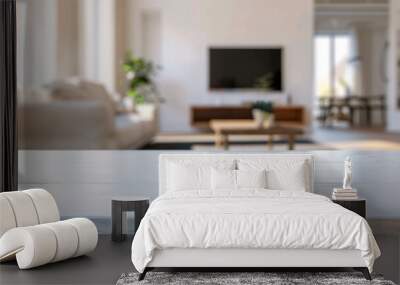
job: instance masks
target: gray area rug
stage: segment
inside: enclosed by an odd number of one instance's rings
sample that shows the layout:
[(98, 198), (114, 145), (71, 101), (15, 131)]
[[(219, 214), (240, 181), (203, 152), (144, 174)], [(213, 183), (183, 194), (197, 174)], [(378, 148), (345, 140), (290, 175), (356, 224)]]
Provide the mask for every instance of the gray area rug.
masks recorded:
[(141, 284), (139, 285), (154, 284), (160, 285), (167, 284), (175, 285), (194, 284), (211, 284), (215, 285), (250, 284), (262, 284), (273, 285), (280, 284), (284, 285), (311, 284), (346, 285), (354, 284), (383, 285), (396, 285), (392, 281), (385, 280), (380, 276), (373, 275), (373, 281), (366, 280), (361, 273), (355, 272), (321, 272), (317, 273), (301, 272), (281, 272), (277, 273), (269, 272), (264, 273), (260, 272), (242, 272), (244, 273), (220, 272), (211, 273), (205, 272), (148, 272), (144, 280), (138, 282), (138, 273), (134, 273), (122, 274), (116, 285), (132, 285)]

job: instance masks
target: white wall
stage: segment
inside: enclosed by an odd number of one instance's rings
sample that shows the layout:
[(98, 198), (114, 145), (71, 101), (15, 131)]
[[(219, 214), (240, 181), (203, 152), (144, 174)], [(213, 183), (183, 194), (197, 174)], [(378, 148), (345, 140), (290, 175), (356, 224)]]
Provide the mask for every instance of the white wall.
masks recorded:
[(134, 21), (135, 39), (133, 43), (136, 53), (145, 54), (140, 40), (145, 38), (142, 34), (142, 14), (154, 11), (160, 14), (161, 64), (163, 68), (159, 77), (159, 88), (166, 101), (161, 108), (161, 131), (185, 131), (190, 130), (189, 121), (190, 106), (196, 104), (237, 104), (243, 101), (258, 99), (274, 100), (284, 103), (286, 99), (285, 94), (271, 94), (267, 95), (255, 92), (221, 92), (217, 93), (208, 91), (208, 47), (213, 46), (283, 46), (285, 53), (284, 77), (285, 83), (285, 92), (293, 95), (294, 104), (300, 104), (310, 107), (312, 103), (313, 91), (313, 26), (314, 18), (313, 0), (254, 0), (250, 1), (246, 0), (171, 0), (167, 1), (157, 0), (135, 0), (132, 6)]
[(390, 20), (389, 29), (389, 39), (390, 45), (389, 49), (388, 70), (389, 81), (388, 90), (388, 118), (387, 116), (388, 125), (387, 127), (389, 131), (400, 131), (400, 109), (397, 105), (398, 96), (400, 96), (398, 93), (400, 92), (399, 87), (400, 84), (398, 70), (397, 66), (400, 54), (399, 48), (400, 46), (400, 2), (397, 0), (391, 0), (390, 5), (390, 13), (389, 22)]

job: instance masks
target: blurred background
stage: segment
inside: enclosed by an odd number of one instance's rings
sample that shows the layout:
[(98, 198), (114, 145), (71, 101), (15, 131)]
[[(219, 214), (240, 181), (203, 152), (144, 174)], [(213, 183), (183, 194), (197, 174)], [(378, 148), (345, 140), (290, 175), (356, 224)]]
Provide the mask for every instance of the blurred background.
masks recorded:
[[(400, 150), (400, 110), (398, 50), (400, 45), (400, 27), (398, 1), (378, 0), (329, 0), (301, 1), (296, 9), (287, 9), (287, 3), (271, 3), (267, 1), (255, 1), (251, 5), (242, 1), (233, 1), (221, 15), (222, 3), (186, 1), (122, 0), (115, 1), (99, 0), (39, 0), (35, 1), (17, 0), (18, 55), (19, 145), (21, 149), (173, 149), (212, 150), (219, 146), (214, 141), (216, 130), (211, 125), (212, 120), (223, 120), (242, 130), (239, 122), (255, 120), (254, 111), (260, 101), (274, 105), (270, 111), (276, 125), (288, 125), (302, 129), (301, 135), (296, 136), (296, 149), (367, 149)], [(286, 149), (287, 139), (285, 135), (274, 135), (271, 139), (259, 134), (247, 135), (245, 130), (230, 136), (229, 150), (265, 150), (265, 141), (273, 141), (274, 150)]]

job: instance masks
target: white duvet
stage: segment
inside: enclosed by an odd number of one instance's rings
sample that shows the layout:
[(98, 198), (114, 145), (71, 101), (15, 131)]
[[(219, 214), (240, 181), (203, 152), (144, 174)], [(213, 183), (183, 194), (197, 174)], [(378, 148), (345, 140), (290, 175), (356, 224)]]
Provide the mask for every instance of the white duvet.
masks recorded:
[(228, 193), (210, 194), (204, 193), (200, 194), (196, 191), (184, 191), (168, 193), (161, 196), (154, 201), (143, 219), (134, 238), (132, 246), (132, 261), (137, 270), (141, 273), (152, 258), (155, 249), (175, 248), (243, 248), (338, 249), (359, 249), (367, 266), (371, 272), (374, 261), (381, 254), (367, 222), (362, 217), (337, 205), (324, 196), (303, 192), (288, 191), (242, 190)]

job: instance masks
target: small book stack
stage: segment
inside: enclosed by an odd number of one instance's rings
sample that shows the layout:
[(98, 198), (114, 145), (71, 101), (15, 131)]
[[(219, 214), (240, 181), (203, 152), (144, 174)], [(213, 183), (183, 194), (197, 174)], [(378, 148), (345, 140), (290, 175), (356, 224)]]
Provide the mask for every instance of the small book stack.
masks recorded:
[(332, 199), (337, 200), (357, 200), (358, 198), (358, 194), (356, 189), (350, 189), (334, 188), (332, 195)]

